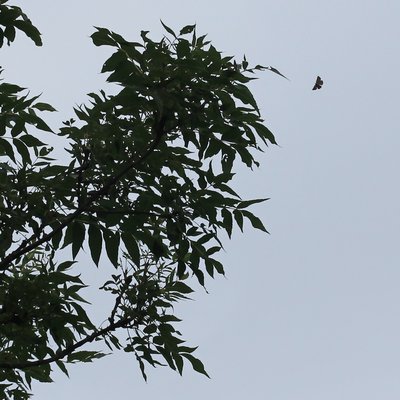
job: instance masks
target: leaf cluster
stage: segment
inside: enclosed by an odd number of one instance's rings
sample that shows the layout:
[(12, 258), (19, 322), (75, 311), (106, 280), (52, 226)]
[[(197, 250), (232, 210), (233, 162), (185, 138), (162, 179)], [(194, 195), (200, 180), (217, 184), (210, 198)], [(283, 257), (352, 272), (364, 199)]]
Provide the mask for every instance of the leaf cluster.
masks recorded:
[[(142, 30), (140, 42), (128, 41), (115, 32), (98, 27), (91, 37), (95, 46), (110, 46), (113, 52), (101, 68), (108, 81), (120, 87), (118, 94), (90, 93), (88, 103), (75, 108), (75, 114), (55, 134), (39, 115), (45, 111), (56, 111), (51, 105), (39, 101), (16, 84), (0, 83), (0, 379), (7, 397), (18, 399), (26, 399), (32, 380), (51, 381), (52, 366), (56, 365), (68, 375), (66, 364), (91, 361), (103, 356), (103, 352), (82, 350), (90, 342), (103, 341), (111, 350), (120, 349), (134, 354), (146, 380), (145, 363), (155, 366), (166, 365), (182, 374), (185, 359), (197, 371), (208, 376), (202, 363), (193, 354), (196, 348), (187, 346), (176, 326), (179, 321), (173, 310), (173, 302), (185, 300), (192, 291), (189, 280), (193, 276), (204, 287), (206, 275), (225, 274), (217, 255), (223, 247), (222, 232), (231, 238), (235, 225), (242, 231), (246, 218), (254, 228), (267, 232), (261, 220), (246, 208), (267, 199), (243, 200), (231, 187), (235, 162), (240, 162), (250, 168), (259, 167), (254, 155), (264, 145), (276, 143), (274, 136), (265, 125), (256, 102), (247, 85), (253, 78), (251, 74), (266, 67), (249, 68), (246, 58), (239, 65), (232, 57), (223, 55), (204, 36), (197, 36), (195, 25), (187, 25), (177, 34), (163, 23), (167, 34), (159, 41), (154, 41)], [(113, 296), (114, 303), (101, 326), (95, 326), (87, 315), (82, 290), (86, 287), (79, 276), (70, 273), (80, 252), (87, 249), (96, 267), (107, 268), (107, 259), (113, 267), (110, 279), (100, 288)], [(6, 26), (3, 34), (10, 43), (14, 38), (8, 25), (25, 31), (37, 45), (41, 44), (38, 31), (21, 28), (20, 20), (30, 23), (19, 8), (5, 6), (6, 1), (0, 1), (0, 24)], [(52, 148), (44, 143), (41, 135), (43, 131), (67, 138), (69, 162), (58, 164), (51, 156)], [(71, 260), (59, 262), (57, 256), (61, 249), (71, 249)]]
[(15, 39), (17, 29), (23, 32), (38, 46), (42, 45), (41, 35), (37, 28), (33, 25), (31, 21), (20, 7), (5, 5), (9, 0), (0, 0), (0, 49), (3, 45), (5, 39), (9, 46)]

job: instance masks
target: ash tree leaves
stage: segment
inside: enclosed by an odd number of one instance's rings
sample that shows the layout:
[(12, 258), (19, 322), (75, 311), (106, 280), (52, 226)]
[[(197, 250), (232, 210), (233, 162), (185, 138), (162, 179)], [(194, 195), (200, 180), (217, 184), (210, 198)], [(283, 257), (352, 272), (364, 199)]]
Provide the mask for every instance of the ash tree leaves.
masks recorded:
[[(0, 332), (4, 340), (0, 345), (0, 384), (7, 384), (5, 392), (9, 398), (27, 398), (32, 380), (51, 381), (51, 366), (57, 365), (66, 375), (68, 363), (89, 362), (104, 356), (104, 352), (85, 349), (86, 344), (103, 341), (111, 351), (124, 350), (137, 359), (142, 376), (147, 379), (146, 366), (168, 366), (182, 375), (185, 365), (208, 377), (203, 363), (195, 356), (196, 348), (188, 346), (177, 327), (180, 322), (174, 311), (174, 303), (188, 299), (197, 284), (205, 286), (208, 278), (226, 274), (218, 255), (223, 248), (223, 239), (243, 230), (245, 223), (267, 233), (265, 226), (248, 208), (268, 199), (244, 199), (230, 186), (235, 177), (234, 168), (241, 163), (252, 169), (260, 165), (255, 157), (262, 145), (276, 144), (275, 137), (265, 125), (256, 101), (247, 84), (254, 79), (254, 72), (266, 69), (282, 76), (275, 68), (258, 66), (251, 68), (246, 58), (240, 63), (218, 51), (204, 35), (198, 37), (195, 24), (175, 31), (161, 21), (166, 33), (160, 41), (154, 41), (147, 31), (141, 31), (139, 41), (131, 41), (108, 29), (97, 27), (91, 37), (95, 46), (107, 46), (112, 52), (101, 68), (109, 83), (118, 85), (120, 91), (89, 93), (87, 104), (75, 107), (75, 116), (66, 120), (60, 129), (53, 132), (42, 117), (43, 113), (56, 111), (51, 105), (40, 101), (19, 85), (0, 82), (0, 272), (3, 278), (0, 282)], [(93, 266), (80, 262), (85, 251), (96, 267), (108, 270), (109, 276), (100, 289), (113, 297), (113, 306), (104, 312), (104, 321), (98, 328), (88, 317), (84, 283), (78, 273)], [(41, 44), (40, 34), (18, 7), (10, 7), (0, 0), (0, 25), (8, 27), (0, 32), (10, 43), (14, 38), (13, 28), (22, 30), (37, 44)], [(52, 156), (52, 149), (46, 142), (45, 132), (58, 135), (68, 141), (66, 163), (58, 163)], [(123, 340), (121, 331), (128, 333)]]
[(181, 29), (180, 32), (180, 36), (183, 35), (185, 35), (191, 33), (195, 30), (196, 26), (197, 25), (187, 25)]
[(5, 41), (9, 46), (15, 39), (17, 30), (24, 32), (26, 36), (30, 38), (37, 46), (42, 46), (41, 34), (38, 29), (34, 26), (30, 20), (20, 7), (14, 6), (9, 6), (5, 4), (9, 0), (2, 0), (0, 3), (0, 48), (2, 47)]
[(89, 247), (93, 261), (98, 267), (101, 254), (102, 246), (103, 242), (101, 230), (95, 225), (94, 224), (90, 224), (88, 230), (88, 237), (89, 235), (88, 241)]

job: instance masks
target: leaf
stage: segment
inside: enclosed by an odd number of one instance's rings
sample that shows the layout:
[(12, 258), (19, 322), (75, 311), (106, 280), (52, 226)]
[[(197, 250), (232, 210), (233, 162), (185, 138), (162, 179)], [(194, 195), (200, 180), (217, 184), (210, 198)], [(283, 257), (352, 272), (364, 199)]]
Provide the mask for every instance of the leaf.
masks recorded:
[(177, 281), (172, 285), (171, 289), (180, 293), (187, 294), (192, 293), (193, 291), (190, 287), (181, 281)]
[(247, 149), (247, 147), (243, 147), (239, 145), (240, 146), (236, 146), (236, 150), (239, 154), (243, 163), (247, 165), (247, 167), (251, 168), (253, 164), (254, 159), (250, 152)]
[(115, 233), (111, 231), (104, 231), (103, 235), (105, 243), (107, 255), (108, 255), (109, 259), (113, 265), (117, 268), (118, 266), (119, 244), (120, 242), (120, 237), (118, 233)]
[(13, 162), (15, 162), (15, 158), (13, 148), (11, 144), (6, 139), (0, 138), (0, 155), (3, 156), (4, 154), (8, 156)]
[(157, 330), (157, 325), (153, 324), (151, 324), (147, 326), (143, 329), (143, 332), (149, 335), (155, 333)]
[(10, 43), (14, 41), (16, 33), (14, 26), (10, 25), (6, 26), (6, 27), (4, 31), (4, 35), (6, 39), (7, 38), (8, 45), (10, 45)]
[[(205, 286), (205, 282), (204, 273), (199, 269), (197, 268), (193, 269), (192, 267), (193, 272), (197, 279), (200, 285), (204, 287)], [(190, 265), (191, 267), (191, 264)]]
[(178, 58), (184, 58), (189, 56), (191, 50), (188, 41), (182, 39), (181, 38), (176, 46), (176, 51)]
[(107, 355), (105, 354), (100, 352), (94, 351), (79, 351), (68, 355), (67, 360), (68, 363), (83, 362), (91, 362), (95, 359), (99, 359)]
[(42, 142), (33, 136), (29, 134), (25, 134), (27, 135), (20, 136), (19, 139), (25, 143), (28, 147), (34, 147), (45, 146), (45, 143)]
[(20, 92), (24, 90), (26, 90), (26, 88), (23, 88), (17, 85), (8, 83), (1, 83), (0, 86), (0, 93), (10, 94), (14, 94)]
[[(176, 370), (176, 367), (170, 352), (160, 345), (156, 346), (156, 347), (159, 352), (164, 358), (167, 362), (170, 368), (174, 370)], [(161, 343), (165, 342), (161, 336), (158, 336), (153, 339), (156, 343), (158, 341), (155, 339), (159, 338)]]
[(252, 94), (248, 87), (242, 84), (237, 84), (233, 87), (232, 92), (232, 94), (242, 102), (245, 104), (250, 104), (257, 112), (259, 115), (259, 109), (255, 99)]
[(170, 322), (179, 322), (183, 321), (174, 315), (162, 315), (160, 316), (159, 316), (158, 320), (163, 323)]
[(210, 377), (207, 372), (206, 372), (203, 364), (200, 360), (196, 358), (191, 354), (186, 353), (182, 353), (181, 355), (190, 361), (194, 370), (210, 378)]
[(196, 27), (195, 23), (194, 25), (187, 25), (180, 30), (180, 35), (184, 35), (192, 32)]
[(91, 254), (92, 259), (96, 265), (97, 266), (98, 266), (101, 254), (102, 248), (102, 235), (101, 231), (98, 227), (97, 225), (91, 224), (90, 223), (88, 231), (89, 239), (88, 241), (89, 247)]
[(14, 137), (18, 136), (19, 134), (25, 130), (25, 122), (22, 118), (18, 118), (18, 119), (15, 124), (11, 130), (11, 135)]
[(59, 246), (61, 240), (62, 238), (63, 232), (60, 228), (52, 237), (52, 243), (53, 247), (57, 250)]
[(111, 55), (110, 58), (105, 61), (101, 70), (102, 73), (107, 72), (115, 71), (117, 67), (119, 67), (123, 62), (127, 62), (126, 58), (126, 54), (123, 51), (119, 50)]
[(69, 377), (69, 374), (67, 368), (66, 368), (64, 363), (61, 361), (60, 360), (56, 360), (56, 363), (57, 365), (64, 374), (68, 377)]
[(41, 34), (37, 28), (32, 24), (30, 20), (18, 20), (14, 21), (14, 26), (25, 33), (37, 46), (42, 46)]
[(72, 265), (76, 263), (76, 261), (65, 261), (58, 265), (57, 271), (61, 272), (64, 271), (68, 270)]
[(182, 377), (183, 368), (184, 364), (183, 362), (183, 358), (180, 355), (176, 353), (172, 353), (172, 355), (179, 373)]
[(230, 238), (231, 238), (233, 226), (233, 222), (232, 213), (225, 208), (224, 207), (221, 211), (221, 213), (223, 220), (223, 226), (225, 229), (229, 237)]
[(85, 229), (85, 225), (82, 223), (78, 221), (74, 221), (72, 224), (72, 228), (71, 232), (72, 236), (72, 251), (73, 259), (75, 259), (78, 253), (82, 247), (85, 237), (86, 230)]
[(40, 111), (48, 111), (52, 112), (57, 111), (56, 109), (49, 104), (41, 102), (37, 102), (31, 107), (37, 109)]
[(53, 133), (53, 130), (39, 117), (35, 116), (35, 126), (37, 129), (52, 133)]
[(243, 232), (243, 218), (242, 211), (234, 210), (233, 212), (235, 220), (241, 231)]
[(147, 382), (147, 376), (145, 372), (145, 366), (142, 360), (139, 356), (140, 355), (136, 354), (136, 358), (139, 364), (143, 379)]
[(212, 262), (208, 259), (205, 260), (206, 270), (210, 277), (214, 278), (214, 266)]
[(180, 278), (183, 278), (185, 274), (186, 270), (186, 263), (180, 259), (181, 260), (178, 260), (177, 272), (177, 276)]
[(87, 326), (88, 328), (92, 329), (96, 329), (96, 328), (90, 320), (86, 312), (82, 306), (77, 303), (71, 303), (71, 306), (74, 308), (78, 315), (80, 320), (84, 322)]
[(53, 382), (53, 381), (50, 376), (50, 371), (51, 373), (50, 367), (47, 365), (43, 365), (41, 366), (37, 366), (25, 369), (25, 371), (26, 375), (30, 376), (36, 380), (40, 382), (48, 382), (46, 383)]
[(28, 148), (26, 146), (22, 141), (17, 138), (14, 138), (13, 143), (16, 148), (18, 152), (21, 156), (23, 164), (31, 164), (32, 161), (31, 160)]
[(275, 73), (279, 75), (288, 80), (290, 80), (279, 71), (275, 68), (271, 66), (268, 67), (265, 67), (265, 69), (270, 70), (270, 71)]
[(160, 20), (161, 23), (165, 30), (170, 34), (176, 38), (177, 38), (177, 37), (173, 30), (166, 25), (164, 24), (162, 20)]
[(90, 36), (95, 46), (100, 46), (104, 45), (115, 46), (115, 41), (110, 37), (111, 33), (108, 29), (97, 27), (93, 27), (98, 30)]
[(215, 268), (219, 274), (224, 275), (225, 275), (225, 273), (222, 263), (217, 260), (213, 259), (210, 258), (211, 262), (212, 261)]
[(242, 209), (242, 208), (246, 208), (251, 205), (254, 204), (263, 202), (269, 200), (269, 198), (265, 198), (261, 199), (257, 199), (244, 201), (241, 201), (237, 207), (237, 208)]
[(221, 183), (220, 184), (216, 184), (215, 187), (224, 192), (226, 192), (238, 198), (240, 198), (240, 197), (232, 188), (225, 184)]
[(138, 266), (140, 266), (140, 258), (141, 256), (139, 247), (137, 242), (133, 235), (131, 233), (123, 232), (121, 236), (125, 246), (133, 262)]
[(264, 226), (261, 220), (250, 212), (246, 210), (242, 210), (242, 214), (247, 218), (249, 219), (253, 227), (257, 229), (261, 230), (267, 233), (269, 233)]
[(277, 144), (277, 143), (273, 134), (265, 125), (255, 122), (251, 124), (257, 132), (261, 139), (266, 143), (266, 140), (273, 144)]

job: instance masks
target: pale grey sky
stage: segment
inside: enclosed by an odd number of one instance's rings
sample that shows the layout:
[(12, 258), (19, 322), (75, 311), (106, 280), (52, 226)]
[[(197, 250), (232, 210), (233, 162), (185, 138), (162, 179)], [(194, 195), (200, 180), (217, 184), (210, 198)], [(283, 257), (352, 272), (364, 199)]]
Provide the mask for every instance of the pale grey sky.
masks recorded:
[[(290, 78), (290, 82), (268, 72), (262, 73), (252, 87), (268, 125), (274, 132), (281, 147), (270, 147), (260, 158), (261, 168), (253, 173), (243, 170), (238, 173), (237, 189), (247, 198), (271, 197), (270, 201), (254, 208), (270, 232), (269, 236), (248, 229), (227, 243), (223, 260), (228, 279), (218, 278), (207, 285), (210, 295), (200, 289), (192, 301), (177, 308), (184, 320), (180, 328), (190, 343), (200, 345), (197, 355), (204, 361), (212, 380), (192, 372), (188, 365), (182, 377), (166, 369), (148, 370), (149, 382), (143, 383), (135, 360), (121, 352), (94, 363), (70, 368), (71, 380), (56, 372), (54, 384), (35, 384), (34, 399), (46, 400), (130, 398), (194, 399), (349, 400), (398, 400), (400, 396), (400, 248), (399, 129), (400, 1), (339, 0), (227, 1), (161, 1), (95, 0), (59, 2), (53, 0), (15, 1), (23, 8), (43, 33), (44, 47), (39, 49), (22, 37), (9, 49), (2, 49), (1, 65), (5, 68), (4, 78), (31, 89), (59, 109), (59, 114), (50, 118), (54, 127), (72, 115), (72, 106), (84, 102), (86, 93), (105, 87), (105, 77), (98, 73), (110, 50), (93, 46), (89, 37), (95, 26), (107, 27), (137, 41), (141, 30), (150, 30), (153, 37), (159, 38), (162, 32), (159, 19), (176, 29), (195, 22), (199, 33), (208, 33), (215, 47), (241, 59), (245, 53), (250, 63), (275, 66)], [(97, 269), (84, 263), (85, 279), (96, 279)], [(326, 82), (321, 90), (311, 91), (317, 74)]]

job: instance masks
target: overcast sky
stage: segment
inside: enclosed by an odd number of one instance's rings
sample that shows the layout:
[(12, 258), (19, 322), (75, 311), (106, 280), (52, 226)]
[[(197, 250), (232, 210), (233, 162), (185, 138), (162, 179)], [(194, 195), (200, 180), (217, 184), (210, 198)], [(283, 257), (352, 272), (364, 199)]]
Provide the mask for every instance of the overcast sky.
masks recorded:
[[(54, 105), (60, 112), (49, 118), (54, 129), (72, 115), (72, 107), (85, 101), (87, 93), (107, 87), (99, 71), (110, 50), (93, 46), (89, 37), (95, 26), (107, 27), (137, 41), (141, 30), (150, 30), (152, 38), (159, 39), (162, 32), (159, 20), (176, 29), (196, 22), (198, 33), (206, 33), (216, 48), (241, 60), (244, 53), (251, 64), (273, 65), (289, 77), (289, 82), (269, 72), (261, 73), (252, 88), (268, 127), (275, 133), (280, 146), (269, 147), (259, 158), (262, 167), (251, 173), (243, 169), (238, 171), (236, 187), (245, 198), (271, 197), (271, 201), (252, 208), (263, 220), (271, 235), (255, 232), (248, 227), (243, 235), (236, 232), (222, 257), (228, 276), (207, 283), (209, 294), (200, 288), (194, 300), (177, 308), (184, 320), (180, 328), (190, 344), (200, 346), (197, 354), (205, 364), (212, 380), (194, 373), (188, 365), (182, 377), (167, 369), (148, 370), (149, 382), (143, 383), (136, 361), (121, 352), (88, 365), (70, 367), (70, 379), (56, 372), (54, 384), (35, 384), (34, 399), (42, 400), (132, 398), (194, 399), (345, 400), (398, 400), (400, 396), (400, 245), (399, 132), (400, 2), (360, 0), (206, 1), (184, 1), (72, 0), (65, 2), (51, 0), (17, 1), (9, 3), (22, 6), (43, 34), (44, 48), (38, 48), (20, 35), (12, 47), (2, 49), (1, 63), (6, 80), (30, 88), (33, 95), (43, 92), (42, 99)], [(98, 279), (95, 267), (82, 263), (86, 276)], [(311, 91), (317, 75), (325, 81), (321, 90)]]

